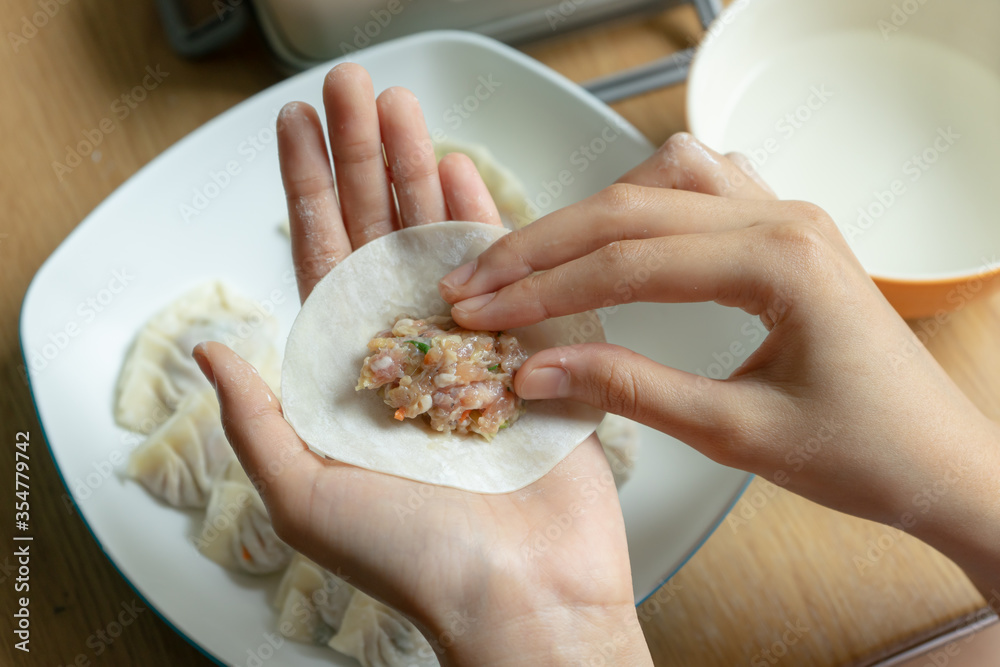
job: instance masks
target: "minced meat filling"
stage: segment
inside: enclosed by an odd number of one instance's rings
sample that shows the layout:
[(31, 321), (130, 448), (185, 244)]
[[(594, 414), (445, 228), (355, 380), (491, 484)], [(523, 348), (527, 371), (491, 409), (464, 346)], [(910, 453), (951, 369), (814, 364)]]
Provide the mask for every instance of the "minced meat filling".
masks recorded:
[(368, 343), (369, 355), (364, 362), (357, 389), (376, 389), (387, 405), (395, 409), (395, 418), (400, 421), (424, 414), (434, 430), (464, 434), (475, 432), (489, 440), (500, 429), (512, 425), (524, 410), (524, 401), (513, 393), (513, 375), (528, 356), (516, 337), (504, 332), (470, 331), (457, 326), (447, 316), (422, 319), (399, 317), (391, 329), (379, 333)]

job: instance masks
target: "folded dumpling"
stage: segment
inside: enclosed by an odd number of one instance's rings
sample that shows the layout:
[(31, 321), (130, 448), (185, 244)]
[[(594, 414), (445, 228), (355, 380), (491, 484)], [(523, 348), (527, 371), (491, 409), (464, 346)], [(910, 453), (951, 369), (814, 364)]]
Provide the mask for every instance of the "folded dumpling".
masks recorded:
[[(265, 574), (279, 571), (289, 563), (293, 553), (292, 549), (279, 539), (275, 533), (263, 502), (253, 486), (241, 481), (221, 478), (213, 486), (201, 533), (195, 542), (201, 553), (228, 569), (256, 574)], [(239, 475), (232, 467), (227, 472)]]
[(304, 556), (296, 553), (285, 572), (275, 597), (274, 604), (279, 611), (278, 628), (282, 635), (294, 640), (306, 643), (324, 645), (334, 636), (341, 626), (345, 612), (355, 591), (354, 587)]
[(278, 323), (255, 303), (238, 295), (223, 284), (214, 281), (202, 285), (185, 294), (154, 316), (140, 331), (127, 356), (117, 383), (115, 403), (115, 419), (123, 428), (144, 433), (151, 433), (172, 414), (185, 396), (209, 386), (190, 354), (193, 348), (199, 342), (211, 340), (227, 344), (257, 369), (268, 384), (277, 388), (280, 371), (280, 357), (275, 342)]
[(471, 159), (490, 193), (502, 217), (508, 220), (511, 226), (516, 229), (525, 226), (537, 218), (538, 210), (530, 204), (524, 184), (512, 171), (499, 162), (490, 149), (485, 145), (446, 138), (434, 143), (435, 153), (438, 161), (449, 153), (463, 153)]
[(253, 486), (253, 483), (242, 467), (238, 460), (234, 454), (216, 481), (223, 480), (240, 483), (246, 486)]
[(206, 507), (214, 481), (222, 476), (236, 460), (223, 431), (217, 397), (211, 388), (189, 395), (183, 399), (172, 416), (160, 426), (131, 454), (127, 469), (128, 475), (143, 484), (149, 492), (168, 503), (180, 507)]
[(616, 487), (620, 488), (630, 477), (634, 469), (639, 449), (639, 435), (637, 424), (633, 421), (621, 416), (608, 413), (597, 428), (596, 433), (601, 443), (613, 475)]
[(355, 591), (344, 614), (339, 632), (327, 644), (336, 651), (357, 659), (363, 667), (434, 667), (440, 664), (431, 646), (413, 624), (399, 613), (360, 591)]

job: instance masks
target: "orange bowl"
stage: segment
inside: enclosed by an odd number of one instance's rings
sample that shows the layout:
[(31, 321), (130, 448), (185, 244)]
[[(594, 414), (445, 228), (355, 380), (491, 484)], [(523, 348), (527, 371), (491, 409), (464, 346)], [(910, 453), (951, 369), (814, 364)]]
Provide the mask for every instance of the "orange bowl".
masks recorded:
[(1000, 269), (992, 269), (972, 276), (942, 280), (912, 281), (873, 276), (873, 280), (886, 298), (903, 318), (912, 319), (932, 317), (942, 321), (950, 312), (960, 309), (973, 299), (988, 295), (1000, 286), (1000, 280), (995, 280), (1000, 274)]
[(836, 221), (848, 243), (893, 306), (906, 318), (934, 316), (951, 311), (992, 290), (1000, 265), (1000, 169), (1000, 43), (991, 27), (1000, 25), (1000, 3), (995, 0), (954, 0), (944, 3), (891, 0), (736, 0), (712, 24), (696, 55), (688, 83), (688, 119), (691, 132), (720, 152), (742, 151), (783, 199), (807, 200), (823, 207)]

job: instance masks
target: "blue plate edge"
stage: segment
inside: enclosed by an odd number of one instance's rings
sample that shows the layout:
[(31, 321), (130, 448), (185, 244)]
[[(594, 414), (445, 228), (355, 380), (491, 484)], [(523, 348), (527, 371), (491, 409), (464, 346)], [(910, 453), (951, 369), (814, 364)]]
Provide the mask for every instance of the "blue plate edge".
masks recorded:
[(691, 560), (716, 531), (738, 502), (755, 477), (753, 473), (745, 473), (745, 479), (741, 486), (733, 495), (730, 501), (720, 513), (715, 522), (709, 526), (700, 539), (676, 567), (667, 574), (663, 578), (653, 589), (636, 603), (636, 607), (641, 606), (654, 595)]

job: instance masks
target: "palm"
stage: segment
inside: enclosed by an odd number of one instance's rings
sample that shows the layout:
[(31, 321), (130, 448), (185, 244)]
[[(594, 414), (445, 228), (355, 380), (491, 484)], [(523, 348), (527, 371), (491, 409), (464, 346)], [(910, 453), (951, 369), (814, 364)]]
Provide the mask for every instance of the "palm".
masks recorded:
[[(417, 616), (424, 605), (442, 604), (478, 587), (489, 563), (510, 572), (512, 586), (529, 585), (535, 576), (581, 600), (608, 602), (614, 591), (628, 589), (629, 572), (622, 520), (612, 476), (596, 438), (589, 439), (545, 477), (517, 492), (499, 495), (476, 494), (445, 487), (434, 487), (309, 456), (317, 464), (295, 467), (299, 479), (289, 480), (288, 488), (302, 491), (281, 494), (282, 507), (274, 517), (280, 534), (309, 556), (345, 576), (356, 574), (370, 592)], [(581, 582), (598, 582), (591, 590), (580, 590)]]

